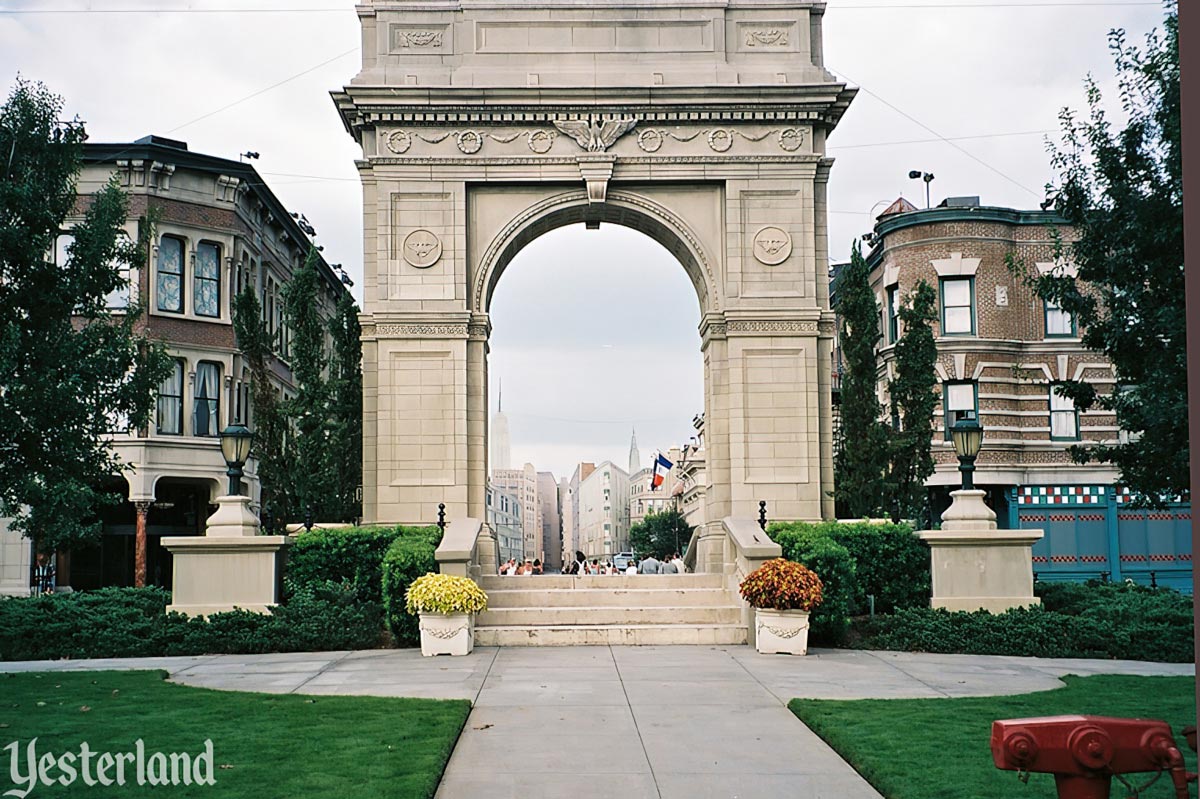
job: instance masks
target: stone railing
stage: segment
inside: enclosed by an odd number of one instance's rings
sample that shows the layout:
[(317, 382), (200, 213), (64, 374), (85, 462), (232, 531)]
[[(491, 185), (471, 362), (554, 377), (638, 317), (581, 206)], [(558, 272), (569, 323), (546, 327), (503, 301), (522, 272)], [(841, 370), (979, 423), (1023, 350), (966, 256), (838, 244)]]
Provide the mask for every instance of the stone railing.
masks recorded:
[(486, 574), (496, 574), (498, 567), (498, 543), (488, 526), (478, 519), (464, 518), (447, 523), (441, 542), (435, 553), (440, 573), (476, 578)]
[[(766, 561), (783, 556), (781, 547), (769, 538), (755, 520), (727, 517), (718, 524), (694, 530), (684, 561), (689, 570), (699, 573), (718, 573), (726, 575), (726, 589), (740, 601), (739, 586), (744, 577)], [(754, 644), (754, 610), (742, 601), (742, 622), (748, 630), (749, 643)]]

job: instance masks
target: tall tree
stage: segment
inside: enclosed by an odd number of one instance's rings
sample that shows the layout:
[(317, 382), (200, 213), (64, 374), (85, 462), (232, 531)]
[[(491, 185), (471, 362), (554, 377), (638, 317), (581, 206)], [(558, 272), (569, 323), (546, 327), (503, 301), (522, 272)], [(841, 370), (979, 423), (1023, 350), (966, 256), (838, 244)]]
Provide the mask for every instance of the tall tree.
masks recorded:
[(887, 447), (888, 465), (885, 481), (886, 510), (894, 523), (906, 518), (919, 518), (926, 507), (927, 495), (924, 482), (935, 471), (931, 451), (933, 415), (937, 404), (936, 346), (932, 326), (937, 317), (937, 298), (934, 289), (921, 279), (906, 298), (898, 313), (903, 331), (895, 347), (895, 378), (888, 384), (893, 417), (900, 426), (891, 431)]
[(834, 498), (846, 504), (849, 514), (854, 517), (874, 516), (881, 507), (885, 461), (880, 455), (885, 449), (887, 431), (880, 421), (881, 410), (876, 391), (877, 382), (876, 345), (881, 336), (879, 309), (869, 281), (870, 270), (862, 255), (860, 245), (855, 241), (850, 264), (845, 266), (838, 282), (836, 309), (841, 324), (840, 337), (843, 365), (841, 380), (841, 430), (843, 442), (835, 456)]
[(330, 462), (330, 519), (353, 521), (361, 515), (361, 504), (357, 492), (362, 480), (362, 360), (361, 329), (358, 319), (359, 308), (347, 293), (339, 300), (336, 311), (329, 324), (332, 341), (332, 353), (330, 365), (330, 393), (328, 451)]
[(1124, 30), (1111, 31), (1109, 41), (1115, 67), (1124, 127), (1119, 130), (1107, 116), (1101, 91), (1090, 77), (1085, 82), (1089, 112), (1085, 120), (1066, 108), (1060, 115), (1063, 143), (1049, 148), (1058, 179), (1049, 189), (1057, 211), (1075, 229), (1075, 241), (1058, 240), (1056, 258), (1077, 268), (1076, 278), (1060, 270), (1037, 276), (1023, 264), (1013, 262), (1040, 296), (1073, 315), (1085, 347), (1106, 354), (1116, 370), (1115, 390), (1101, 395), (1090, 382), (1079, 380), (1058, 384), (1058, 394), (1073, 399), (1078, 410), (1097, 408), (1115, 413), (1119, 427), (1129, 434), (1116, 443), (1084, 443), (1070, 449), (1076, 462), (1097, 461), (1116, 465), (1122, 482), (1146, 504), (1160, 505), (1164, 499), (1187, 493), (1190, 484), (1185, 343), (1184, 256), (1178, 21), (1177, 4), (1169, 1), (1163, 33), (1151, 32), (1143, 49), (1127, 44)]
[(298, 511), (302, 513), (311, 510), (318, 518), (328, 518), (330, 486), (328, 427), (329, 384), (325, 377), (325, 369), (328, 361), (325, 349), (326, 326), (320, 315), (320, 277), (317, 270), (319, 259), (317, 250), (313, 246), (300, 268), (293, 273), (284, 290), (284, 305), (291, 335), (289, 358), (296, 394), (284, 403), (283, 410), (294, 430), (293, 458), (290, 464), (290, 481)]
[(269, 332), (262, 316), (262, 308), (253, 286), (248, 285), (234, 299), (233, 320), (237, 343), (251, 372), (251, 420), (255, 435), (253, 454), (256, 460), (262, 495), (262, 507), (270, 509), (273, 518), (280, 520), (295, 518), (297, 505), (291, 486), (289, 465), (293, 460), (288, 449), (287, 430), (288, 425), (277, 390), (271, 378), (271, 363), (274, 356), (275, 336)]
[(688, 525), (683, 514), (676, 510), (665, 510), (647, 515), (630, 529), (630, 545), (639, 558), (652, 554), (659, 560), (676, 553), (682, 553), (687, 547), (694, 529)]
[(137, 429), (145, 425), (154, 406), (156, 387), (168, 375), (169, 362), (164, 352), (137, 332), (138, 307), (129, 307), (116, 314), (109, 307), (109, 295), (129, 289), (125, 269), (143, 266), (144, 240), (134, 243), (121, 234), (128, 214), (128, 199), (114, 181), (95, 194), (81, 221), (69, 230), (74, 240), (64, 248), (57, 245), (67, 217), (77, 212), (76, 184), (86, 135), (81, 122), (62, 123), (63, 101), (40, 84), (19, 79), (0, 112), (0, 356), (0, 514), (14, 519), (14, 527), (35, 540), (40, 551), (51, 551), (95, 540), (99, 536), (98, 506), (120, 500), (101, 485), (125, 468), (108, 442), (116, 423)]

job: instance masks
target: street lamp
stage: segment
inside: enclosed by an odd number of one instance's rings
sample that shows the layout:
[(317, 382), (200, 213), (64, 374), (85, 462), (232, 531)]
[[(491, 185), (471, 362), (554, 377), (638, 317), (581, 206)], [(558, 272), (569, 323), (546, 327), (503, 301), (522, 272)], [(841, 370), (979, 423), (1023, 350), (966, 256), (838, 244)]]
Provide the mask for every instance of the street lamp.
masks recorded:
[(243, 474), (243, 467), (249, 455), (255, 434), (242, 424), (235, 424), (225, 428), (220, 434), (220, 444), (223, 457), (227, 464), (227, 474), (230, 478), (229, 487), (229, 496), (235, 496), (240, 495), (240, 481)]
[(973, 473), (975, 469), (975, 461), (981, 447), (984, 429), (974, 417), (968, 417), (957, 420), (951, 429), (951, 434), (955, 450), (960, 462), (959, 468), (962, 475), (962, 490), (974, 490)]
[(911, 170), (908, 174), (909, 179), (921, 179), (925, 182), (927, 200), (926, 207), (928, 210), (931, 206), (930, 197), (930, 185), (935, 176), (931, 173), (918, 170)]

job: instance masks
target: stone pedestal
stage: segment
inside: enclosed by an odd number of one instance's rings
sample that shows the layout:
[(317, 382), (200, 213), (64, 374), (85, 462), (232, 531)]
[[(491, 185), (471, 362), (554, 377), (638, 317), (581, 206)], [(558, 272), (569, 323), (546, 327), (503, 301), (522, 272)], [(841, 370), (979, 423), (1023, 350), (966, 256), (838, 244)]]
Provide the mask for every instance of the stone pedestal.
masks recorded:
[(167, 609), (193, 615), (206, 615), (238, 608), (263, 613), (281, 600), (279, 594), (287, 547), (292, 540), (287, 536), (259, 536), (259, 521), (249, 507), (250, 498), (242, 496), (217, 497), (218, 510), (209, 518), (205, 536), (165, 537), (161, 542), (173, 555), (173, 602)]
[(1039, 604), (1040, 600), (1033, 595), (1032, 545), (1043, 537), (1044, 531), (1031, 529), (997, 530), (995, 513), (983, 502), (983, 490), (961, 490), (952, 492), (952, 504), (942, 517), (942, 529), (922, 531), (916, 534), (930, 545), (932, 568), (932, 607), (969, 611), (983, 609), (993, 613), (1001, 613), (1012, 608)]

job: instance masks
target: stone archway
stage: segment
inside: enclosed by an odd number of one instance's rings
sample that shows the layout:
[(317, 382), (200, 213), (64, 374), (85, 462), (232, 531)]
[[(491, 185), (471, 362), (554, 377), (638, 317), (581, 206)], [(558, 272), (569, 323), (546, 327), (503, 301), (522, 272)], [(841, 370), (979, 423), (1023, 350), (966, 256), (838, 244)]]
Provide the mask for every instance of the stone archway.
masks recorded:
[(512, 257), (541, 233), (566, 224), (623, 224), (645, 232), (675, 254), (696, 287), (702, 315), (709, 520), (754, 517), (763, 499), (776, 519), (817, 519), (831, 514), (832, 460), (830, 376), (833, 323), (828, 304), (825, 188), (832, 162), (824, 155), (824, 141), (854, 95), (821, 67), (821, 5), (798, 0), (767, 6), (748, 0), (667, 9), (631, 0), (471, 6), (448, 2), (390, 2), (359, 5), (365, 43), (363, 70), (334, 100), (364, 154), (359, 166), (364, 188), (364, 517), (367, 522), (427, 522), (440, 501), (450, 517), (484, 519), (487, 451), (487, 351), (490, 294)]

